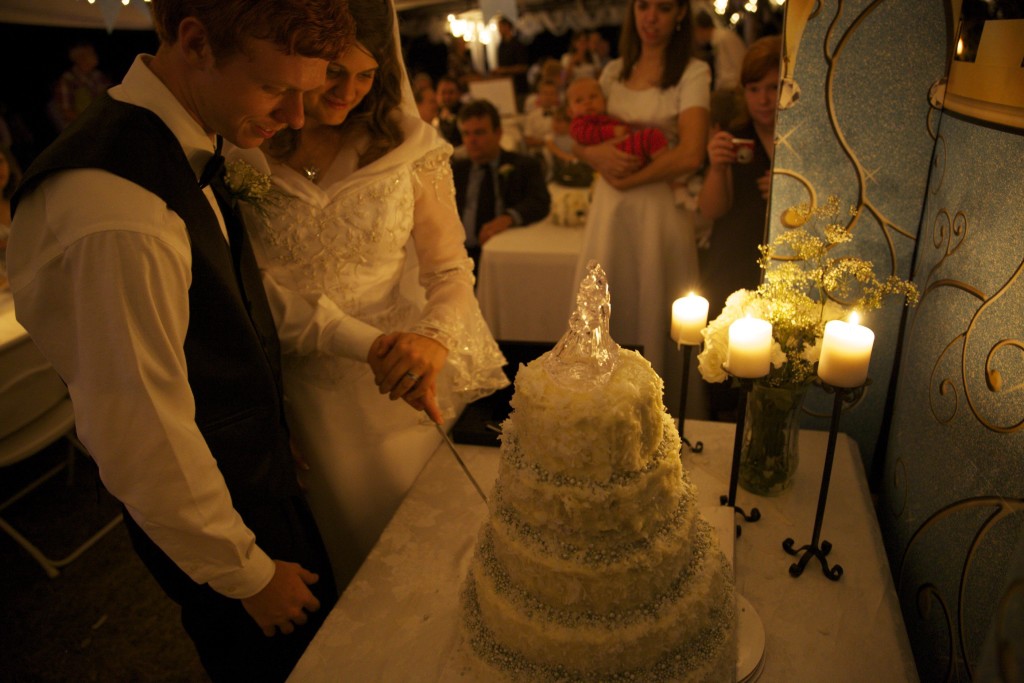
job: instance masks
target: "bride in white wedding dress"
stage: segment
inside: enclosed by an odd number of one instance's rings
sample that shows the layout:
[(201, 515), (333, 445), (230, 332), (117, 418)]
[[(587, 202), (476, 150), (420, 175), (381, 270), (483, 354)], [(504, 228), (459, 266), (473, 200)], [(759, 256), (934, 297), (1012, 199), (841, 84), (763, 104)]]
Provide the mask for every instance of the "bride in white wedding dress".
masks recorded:
[(229, 178), (239, 159), (270, 175), (274, 189), (259, 207), (248, 206), (247, 220), (281, 340), (288, 419), (299, 456), (308, 462), (309, 472), (303, 477), (341, 589), (352, 577), (441, 438), (431, 422), (450, 418), (469, 402), (507, 385), (503, 358), (480, 313), (473, 289), (473, 265), (464, 248), (464, 232), (457, 214), (449, 159), (452, 148), (418, 116), (396, 41), (395, 14), (387, 0), (349, 0), (350, 10), (356, 22), (356, 43), (329, 65), (326, 85), (304, 96), (306, 123), (301, 131), (284, 131), (263, 147), (264, 155), (235, 151), (228, 155)]

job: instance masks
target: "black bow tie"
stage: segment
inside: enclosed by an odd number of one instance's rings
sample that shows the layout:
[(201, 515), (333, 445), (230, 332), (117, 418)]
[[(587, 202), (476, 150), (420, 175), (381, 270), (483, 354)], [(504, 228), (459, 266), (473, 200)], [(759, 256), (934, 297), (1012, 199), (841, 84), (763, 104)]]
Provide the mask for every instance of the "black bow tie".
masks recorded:
[(199, 179), (199, 186), (201, 190), (211, 184), (224, 169), (225, 159), (221, 152), (223, 140), (219, 134), (216, 139), (216, 145), (214, 153), (206, 163)]

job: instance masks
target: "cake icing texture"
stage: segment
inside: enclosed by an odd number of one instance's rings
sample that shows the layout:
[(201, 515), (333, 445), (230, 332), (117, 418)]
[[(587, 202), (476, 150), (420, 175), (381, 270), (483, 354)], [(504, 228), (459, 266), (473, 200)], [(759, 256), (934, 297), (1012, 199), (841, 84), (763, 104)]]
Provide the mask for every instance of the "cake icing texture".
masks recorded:
[(569, 332), (552, 352), (523, 367), (517, 373), (512, 413), (502, 426), (499, 473), (460, 598), (465, 639), (482, 680), (543, 681), (735, 681), (735, 603), (731, 569), (720, 550), (714, 530), (695, 510), (695, 491), (680, 463), (680, 437), (662, 402), (662, 381), (640, 354), (619, 348), (607, 335), (607, 291), (598, 265), (583, 283)]

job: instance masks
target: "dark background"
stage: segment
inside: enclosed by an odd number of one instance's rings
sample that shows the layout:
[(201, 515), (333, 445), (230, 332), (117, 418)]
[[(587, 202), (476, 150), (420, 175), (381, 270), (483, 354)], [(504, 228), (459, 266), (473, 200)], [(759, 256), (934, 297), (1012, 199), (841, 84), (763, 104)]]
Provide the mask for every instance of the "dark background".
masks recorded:
[(0, 112), (11, 128), (15, 141), (13, 151), (23, 167), (57, 135), (46, 111), (54, 82), (71, 66), (66, 53), (70, 46), (82, 40), (95, 45), (100, 61), (100, 68), (115, 83), (120, 82), (138, 52), (154, 53), (158, 44), (154, 31), (116, 31), (109, 34), (104, 29), (76, 29), (8, 24), (0, 24), (0, 64), (4, 64), (3, 80), (0, 89)]
[[(115, 83), (119, 83), (139, 52), (155, 53), (158, 43), (155, 32), (132, 30), (79, 29), (7, 24), (0, 23), (0, 63), (5, 65), (0, 96), (0, 113), (7, 122), (15, 139), (12, 150), (24, 169), (38, 153), (56, 137), (56, 131), (46, 112), (54, 82), (71, 66), (67, 56), (68, 48), (79, 42), (89, 42), (95, 46), (100, 60), (100, 69)], [(427, 37), (403, 40), (403, 48), (410, 73), (423, 70), (436, 78), (446, 71), (446, 48), (444, 44), (432, 44)], [(547, 32), (537, 35), (528, 46), (531, 62), (547, 56), (559, 57), (567, 51), (570, 38), (569, 32), (559, 36)], [(617, 52), (618, 26), (600, 28), (611, 44), (613, 55)]]

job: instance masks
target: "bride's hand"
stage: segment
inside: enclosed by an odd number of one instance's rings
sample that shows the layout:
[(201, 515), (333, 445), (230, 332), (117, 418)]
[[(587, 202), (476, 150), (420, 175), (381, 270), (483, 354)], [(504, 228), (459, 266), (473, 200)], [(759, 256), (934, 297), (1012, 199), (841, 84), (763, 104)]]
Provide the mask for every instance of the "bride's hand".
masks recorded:
[[(448, 350), (437, 341), (415, 333), (395, 332), (379, 336), (371, 346), (367, 359), (373, 371), (380, 393), (387, 393), (392, 401), (402, 398), (411, 404), (427, 411), (432, 419), (440, 412), (436, 410), (436, 379), (447, 358)], [(427, 408), (433, 406), (433, 412)]]
[(443, 425), (443, 417), (439, 406), (437, 402), (435, 392), (430, 390), (423, 397), (415, 399), (411, 399), (407, 396), (403, 398), (411, 406), (417, 410), (422, 410), (433, 422)]

